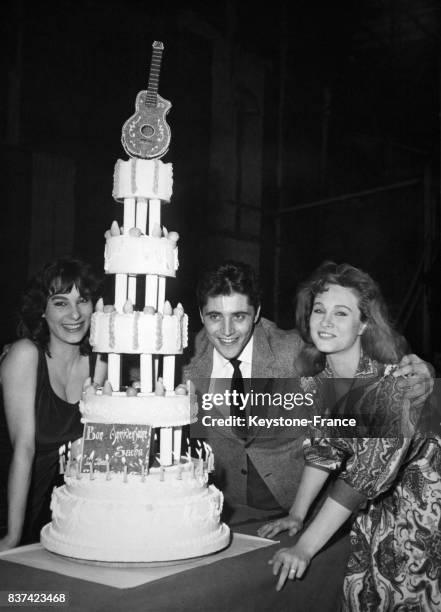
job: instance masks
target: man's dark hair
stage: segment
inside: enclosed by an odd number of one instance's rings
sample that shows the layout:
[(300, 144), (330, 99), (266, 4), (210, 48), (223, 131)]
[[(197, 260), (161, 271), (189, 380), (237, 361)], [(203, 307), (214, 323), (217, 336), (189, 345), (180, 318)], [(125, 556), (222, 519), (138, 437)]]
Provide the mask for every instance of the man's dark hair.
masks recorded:
[(257, 277), (252, 267), (244, 263), (230, 260), (221, 263), (206, 271), (197, 286), (197, 296), (199, 307), (201, 310), (206, 304), (209, 297), (213, 297), (221, 295), (230, 295), (233, 293), (238, 293), (247, 296), (250, 304), (257, 310), (261, 302), (261, 288)]

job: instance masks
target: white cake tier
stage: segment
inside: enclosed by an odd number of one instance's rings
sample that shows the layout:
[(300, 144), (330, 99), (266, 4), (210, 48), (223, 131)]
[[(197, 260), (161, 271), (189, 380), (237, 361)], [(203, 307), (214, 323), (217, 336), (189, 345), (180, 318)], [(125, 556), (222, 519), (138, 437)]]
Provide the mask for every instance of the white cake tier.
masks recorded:
[(111, 396), (99, 392), (95, 394), (84, 394), (80, 403), (80, 409), (83, 421), (106, 423), (125, 423), (146, 424), (155, 427), (165, 427), (182, 426), (193, 423), (197, 420), (198, 405), (196, 396), (192, 394), (188, 395), (176, 395), (172, 392), (167, 392), (165, 396), (141, 393), (136, 396), (128, 396), (122, 392), (114, 392)]
[(181, 354), (188, 342), (188, 315), (175, 315), (149, 314), (137, 311), (130, 313), (122, 313), (114, 311), (109, 313), (101, 312), (95, 312), (92, 317), (90, 332), (90, 343), (94, 351), (102, 353), (155, 354), (172, 355)]
[(111, 474), (111, 479), (107, 481), (105, 473), (96, 473), (93, 481), (84, 473), (79, 481), (76, 477), (66, 477), (64, 486), (54, 489), (51, 502), (52, 522), (45, 526), (41, 533), (41, 542), (46, 549), (59, 554), (80, 559), (109, 562), (147, 562), (175, 560), (210, 554), (228, 546), (230, 538), (229, 528), (220, 522), (223, 500), (223, 494), (213, 485), (207, 487), (204, 477), (195, 477), (188, 462), (179, 467), (180, 475), (178, 479), (178, 465), (166, 469), (161, 482), (158, 468), (150, 471), (143, 481), (140, 475), (129, 475), (125, 483), (121, 474)]
[(115, 200), (122, 201), (126, 198), (136, 198), (159, 199), (165, 201), (170, 201), (172, 194), (173, 177), (172, 164), (163, 162), (159, 160), (150, 160), (135, 158), (126, 161), (118, 160), (115, 166), (113, 190), (113, 196)]
[(178, 266), (178, 251), (176, 244), (167, 239), (144, 235), (138, 237), (126, 235), (107, 237), (104, 254), (104, 269), (107, 274), (123, 273), (130, 274), (151, 274), (170, 277), (174, 277)]

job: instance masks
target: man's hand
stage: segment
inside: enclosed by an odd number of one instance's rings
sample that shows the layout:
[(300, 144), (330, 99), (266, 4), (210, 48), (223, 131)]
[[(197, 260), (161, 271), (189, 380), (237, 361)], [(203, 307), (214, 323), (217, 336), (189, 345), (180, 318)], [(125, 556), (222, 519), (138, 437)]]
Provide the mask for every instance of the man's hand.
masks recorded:
[(287, 516), (267, 523), (258, 529), (258, 535), (261, 537), (271, 538), (283, 531), (289, 530), (289, 535), (292, 536), (299, 532), (303, 527), (303, 521), (298, 517), (294, 517), (289, 515)]
[(413, 406), (417, 406), (423, 404), (431, 393), (434, 385), (433, 376), (433, 369), (431, 370), (431, 366), (414, 354), (410, 354), (403, 357), (397, 368), (393, 373), (394, 377), (399, 378), (398, 385), (403, 391), (406, 398), (410, 400)]

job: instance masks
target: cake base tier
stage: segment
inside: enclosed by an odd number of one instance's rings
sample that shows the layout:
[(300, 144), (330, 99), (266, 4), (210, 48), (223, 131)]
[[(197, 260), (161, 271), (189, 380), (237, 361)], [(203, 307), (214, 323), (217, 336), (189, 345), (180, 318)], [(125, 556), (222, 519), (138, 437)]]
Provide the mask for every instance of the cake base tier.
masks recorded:
[(41, 543), (48, 551), (68, 557), (84, 560), (117, 563), (134, 563), (157, 562), (186, 559), (211, 554), (228, 546), (230, 539), (229, 527), (220, 522), (224, 495), (213, 485), (207, 487), (206, 478), (194, 477), (193, 465), (189, 463), (184, 466), (184, 471), (178, 471), (178, 465), (168, 469), (161, 475), (161, 470), (153, 470), (144, 480), (138, 475), (130, 475), (126, 483), (121, 476), (115, 473), (109, 481), (105, 474), (95, 474), (94, 480), (69, 476), (65, 478), (66, 485), (54, 489), (51, 502), (52, 522), (45, 526), (41, 533)]
[[(212, 541), (209, 546), (205, 546), (206, 552), (201, 552), (193, 554), (187, 553), (187, 557), (180, 557), (166, 560), (144, 561), (110, 561), (77, 557), (73, 555), (72, 548), (56, 541), (50, 532), (50, 524), (46, 524), (41, 531), (41, 542), (45, 549), (56, 555), (76, 563), (98, 566), (108, 567), (133, 568), (152, 568), (182, 565), (199, 558), (204, 558), (218, 553), (227, 548), (231, 542), (231, 536), (229, 528), (225, 524), (221, 524), (221, 528), (217, 538)], [(65, 552), (62, 552), (64, 548)]]

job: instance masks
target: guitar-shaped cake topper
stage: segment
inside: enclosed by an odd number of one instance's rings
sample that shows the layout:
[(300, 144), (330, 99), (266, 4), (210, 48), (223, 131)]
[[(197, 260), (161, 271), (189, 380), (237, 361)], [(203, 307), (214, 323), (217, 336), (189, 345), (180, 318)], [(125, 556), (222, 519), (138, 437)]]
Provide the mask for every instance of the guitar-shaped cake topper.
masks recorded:
[(171, 133), (165, 117), (171, 107), (171, 103), (163, 98), (158, 93), (159, 77), (164, 46), (162, 42), (154, 41), (152, 47), (152, 56), (147, 90), (140, 91), (136, 98), (136, 113), (125, 122), (122, 129), (122, 145), (129, 156), (150, 159), (162, 157), (167, 151), (170, 143)]

